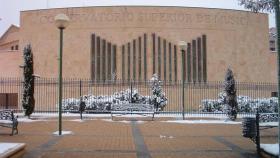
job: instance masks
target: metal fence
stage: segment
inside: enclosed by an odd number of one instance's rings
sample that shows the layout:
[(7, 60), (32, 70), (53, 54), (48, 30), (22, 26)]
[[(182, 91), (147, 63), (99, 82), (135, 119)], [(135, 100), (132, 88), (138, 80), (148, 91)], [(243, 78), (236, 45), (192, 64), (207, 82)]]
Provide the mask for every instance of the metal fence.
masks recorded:
[[(189, 83), (183, 83), (180, 81), (163, 81), (161, 87), (167, 98), (168, 99), (167, 104), (163, 111), (160, 112), (163, 114), (187, 114), (197, 114), (200, 116), (208, 114), (215, 115), (223, 115), (224, 113), (217, 111), (203, 111), (202, 104), (204, 99), (215, 100), (219, 99), (219, 93), (223, 92), (224, 86), (223, 82)], [(68, 78), (63, 80), (63, 105), (68, 101), (68, 104), (76, 104), (79, 99), (83, 96), (90, 98), (100, 98), (109, 105), (112, 100), (112, 95), (132, 91), (137, 91), (140, 96), (151, 96), (152, 94), (150, 81), (129, 81), (119, 80), (99, 82), (94, 82), (88, 79), (74, 79)], [(53, 78), (40, 78), (35, 80), (35, 112), (43, 112), (52, 113), (58, 111), (58, 80)], [(14, 109), (22, 113), (23, 109), (21, 105), (23, 87), (23, 80), (19, 78), (0, 78), (0, 108)], [(269, 98), (273, 96), (277, 96), (277, 85), (272, 83), (254, 83), (236, 82), (236, 85), (238, 96), (247, 96), (253, 99)], [(110, 108), (100, 110), (97, 107), (95, 111), (93, 107), (85, 112), (100, 113), (106, 113), (110, 112)], [(64, 109), (64, 112), (78, 112), (76, 109), (68, 110)]]

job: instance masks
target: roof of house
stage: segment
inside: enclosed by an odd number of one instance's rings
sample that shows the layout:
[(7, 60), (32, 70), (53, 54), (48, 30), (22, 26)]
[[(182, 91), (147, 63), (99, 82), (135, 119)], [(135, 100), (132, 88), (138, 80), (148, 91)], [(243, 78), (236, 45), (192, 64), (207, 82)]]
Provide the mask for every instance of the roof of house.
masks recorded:
[(17, 26), (12, 24), (5, 32), (0, 38), (0, 41), (2, 41), (9, 33), (18, 32), (20, 28)]

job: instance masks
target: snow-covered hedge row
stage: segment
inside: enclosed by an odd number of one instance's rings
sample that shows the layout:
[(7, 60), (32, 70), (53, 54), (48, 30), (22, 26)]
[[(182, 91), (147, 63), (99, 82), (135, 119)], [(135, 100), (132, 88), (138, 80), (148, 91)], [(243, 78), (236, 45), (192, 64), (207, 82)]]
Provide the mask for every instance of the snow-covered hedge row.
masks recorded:
[[(256, 112), (256, 109), (259, 108), (259, 112), (264, 113), (273, 113), (278, 112), (278, 98), (273, 97), (271, 98), (261, 98), (253, 99), (247, 96), (238, 96), (237, 99), (239, 112)], [(218, 99), (214, 100), (215, 99), (208, 99), (202, 100), (202, 105), (200, 105), (200, 111), (203, 112), (215, 112), (219, 113), (226, 112), (227, 110), (227, 105), (225, 105), (225, 93), (221, 93), (218, 95)]]
[[(133, 89), (132, 91), (132, 95), (131, 96), (131, 91), (132, 90), (128, 89), (127, 90), (114, 93), (113, 95), (106, 95), (102, 96), (86, 95), (81, 98), (85, 102), (86, 106), (85, 110), (90, 110), (102, 112), (110, 111), (111, 109), (111, 105), (114, 104), (127, 104), (131, 102), (133, 103), (142, 104), (153, 104), (152, 99), (153, 101), (153, 96), (143, 96), (139, 94), (137, 89)], [(79, 98), (70, 98), (66, 99), (62, 99), (62, 107), (64, 111), (78, 111), (81, 99)], [(163, 98), (158, 98), (159, 108), (163, 110), (167, 103), (167, 99), (165, 97)]]

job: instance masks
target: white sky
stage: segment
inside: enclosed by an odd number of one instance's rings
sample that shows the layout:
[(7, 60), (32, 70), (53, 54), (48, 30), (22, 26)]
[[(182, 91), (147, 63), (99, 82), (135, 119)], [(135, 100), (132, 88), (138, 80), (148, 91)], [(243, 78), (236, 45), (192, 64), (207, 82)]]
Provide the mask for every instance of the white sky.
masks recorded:
[[(20, 11), (25, 10), (43, 9), (48, 8), (76, 7), (85, 6), (103, 6), (125, 5), (158, 6), (176, 6), (197, 7), (216, 8), (233, 9), (244, 10), (242, 6), (238, 6), (238, 0), (0, 0), (0, 37), (4, 33), (11, 24), (19, 25)], [(275, 26), (274, 14), (270, 14), (269, 21), (270, 27)]]

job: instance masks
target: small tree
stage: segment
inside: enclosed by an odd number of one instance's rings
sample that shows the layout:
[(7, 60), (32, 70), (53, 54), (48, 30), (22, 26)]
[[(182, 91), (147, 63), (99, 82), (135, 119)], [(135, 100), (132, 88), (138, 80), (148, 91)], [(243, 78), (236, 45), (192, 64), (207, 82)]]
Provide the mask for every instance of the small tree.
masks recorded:
[(230, 120), (236, 120), (237, 116), (238, 108), (237, 98), (236, 94), (235, 81), (233, 73), (231, 69), (229, 68), (228, 68), (226, 73), (225, 78), (224, 84), (225, 88), (224, 90), (226, 94), (225, 102), (227, 106), (227, 114)]
[(35, 104), (34, 93), (34, 85), (33, 66), (33, 58), (31, 46), (29, 43), (24, 49), (23, 55), (24, 59), (23, 72), (24, 81), (23, 86), (23, 94), (22, 105), (25, 111), (25, 116), (29, 116), (27, 117), (30, 118), (30, 115), (33, 113)]
[(239, 1), (239, 5), (243, 6), (246, 8), (244, 9), (249, 9), (254, 12), (265, 11), (271, 12), (274, 11), (274, 0), (237, 0)]
[(157, 111), (162, 111), (166, 105), (167, 103), (167, 99), (164, 92), (163, 91), (161, 87), (162, 83), (159, 79), (157, 75), (158, 74), (154, 74), (151, 79), (150, 82), (151, 80), (151, 84), (152, 96), (151, 101), (154, 106), (154, 107), (156, 110)]

